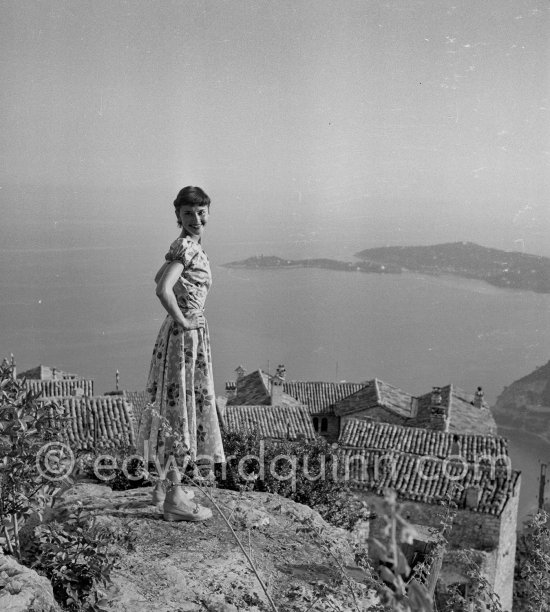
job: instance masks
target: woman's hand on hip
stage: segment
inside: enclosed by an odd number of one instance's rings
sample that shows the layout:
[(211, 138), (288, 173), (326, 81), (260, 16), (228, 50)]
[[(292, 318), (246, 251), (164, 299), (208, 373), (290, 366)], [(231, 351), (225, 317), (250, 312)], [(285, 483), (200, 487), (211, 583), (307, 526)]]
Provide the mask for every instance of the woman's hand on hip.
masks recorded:
[(205, 316), (201, 312), (196, 314), (192, 314), (185, 317), (184, 318), (183, 322), (180, 323), (181, 327), (185, 330), (201, 329), (205, 327)]

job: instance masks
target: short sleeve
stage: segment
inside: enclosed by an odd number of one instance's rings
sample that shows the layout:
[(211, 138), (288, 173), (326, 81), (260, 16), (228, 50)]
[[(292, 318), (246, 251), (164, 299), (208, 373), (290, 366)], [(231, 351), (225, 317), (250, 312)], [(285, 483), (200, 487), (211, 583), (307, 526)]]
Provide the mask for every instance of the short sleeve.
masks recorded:
[(173, 242), (165, 256), (165, 260), (168, 262), (179, 261), (187, 268), (198, 251), (197, 247), (195, 243), (185, 238), (180, 238)]

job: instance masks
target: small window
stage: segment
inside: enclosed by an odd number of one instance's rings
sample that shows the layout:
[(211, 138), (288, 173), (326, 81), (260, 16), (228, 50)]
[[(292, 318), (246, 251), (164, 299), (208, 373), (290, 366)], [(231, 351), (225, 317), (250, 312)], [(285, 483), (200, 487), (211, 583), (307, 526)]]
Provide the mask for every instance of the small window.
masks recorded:
[(313, 426), (316, 432), (318, 431), (319, 427), (319, 422), (318, 417), (313, 417)]
[(328, 429), (328, 422), (327, 418), (322, 418), (321, 421), (321, 433), (326, 433)]

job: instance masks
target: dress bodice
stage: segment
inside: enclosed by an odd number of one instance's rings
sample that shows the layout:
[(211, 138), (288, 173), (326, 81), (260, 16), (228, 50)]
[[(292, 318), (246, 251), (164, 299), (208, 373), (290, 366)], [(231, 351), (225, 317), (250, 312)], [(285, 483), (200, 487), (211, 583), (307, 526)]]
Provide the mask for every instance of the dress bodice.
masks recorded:
[(178, 280), (174, 286), (174, 293), (177, 299), (178, 305), (182, 311), (198, 309), (204, 309), (207, 294), (212, 282), (210, 266), (207, 256), (200, 244), (188, 238), (178, 238), (172, 243), (168, 252), (165, 257), (167, 261), (180, 261), (183, 265), (183, 270)]

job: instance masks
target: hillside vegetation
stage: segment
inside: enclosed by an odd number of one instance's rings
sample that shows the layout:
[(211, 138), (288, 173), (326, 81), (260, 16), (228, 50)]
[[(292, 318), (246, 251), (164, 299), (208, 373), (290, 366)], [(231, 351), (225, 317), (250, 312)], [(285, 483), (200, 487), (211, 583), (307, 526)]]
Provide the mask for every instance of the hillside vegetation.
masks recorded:
[(517, 252), (510, 252), (485, 247), (469, 242), (459, 242), (428, 246), (384, 247), (364, 250), (354, 254), (365, 262), (378, 263), (401, 267), (405, 270), (431, 274), (451, 274), (463, 277), (483, 280), (495, 286), (527, 290), (543, 293), (550, 293), (550, 258)]
[(359, 261), (348, 262), (326, 258), (294, 259), (287, 259), (271, 255), (267, 256), (261, 255), (224, 264), (231, 268), (268, 269), (318, 268), (351, 272), (386, 273), (416, 272), (433, 275), (449, 274), (467, 278), (478, 279), (498, 287), (533, 291), (540, 293), (550, 293), (550, 258), (517, 252), (511, 252), (485, 247), (469, 242), (458, 242), (426, 246), (381, 247), (363, 250), (354, 255)]
[(538, 434), (550, 442), (550, 362), (540, 367), (506, 387), (497, 399), (494, 409), (496, 420), (505, 425), (516, 427), (525, 431)]

